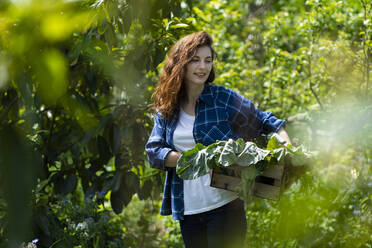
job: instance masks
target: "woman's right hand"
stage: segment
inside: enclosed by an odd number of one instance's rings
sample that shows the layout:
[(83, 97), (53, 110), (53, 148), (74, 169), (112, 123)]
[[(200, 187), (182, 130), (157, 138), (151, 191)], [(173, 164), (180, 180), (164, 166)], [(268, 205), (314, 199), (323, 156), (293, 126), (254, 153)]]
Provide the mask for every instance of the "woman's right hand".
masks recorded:
[(176, 167), (178, 159), (181, 157), (182, 153), (176, 151), (172, 151), (170, 152), (169, 152), (166, 158), (165, 162), (165, 166), (168, 167)]

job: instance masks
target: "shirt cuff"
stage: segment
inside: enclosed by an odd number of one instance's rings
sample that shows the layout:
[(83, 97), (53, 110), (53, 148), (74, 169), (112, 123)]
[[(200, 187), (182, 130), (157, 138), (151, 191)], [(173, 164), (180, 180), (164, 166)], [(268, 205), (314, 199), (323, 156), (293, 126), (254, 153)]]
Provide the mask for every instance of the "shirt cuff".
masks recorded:
[(160, 152), (160, 156), (159, 156), (161, 159), (161, 169), (168, 170), (166, 169), (170, 168), (165, 166), (165, 162), (166, 158), (171, 151), (173, 151), (173, 149), (169, 148), (163, 148)]
[(280, 122), (276, 128), (275, 130), (276, 134), (283, 126), (284, 129), (286, 125), (286, 121), (284, 120), (280, 120)]

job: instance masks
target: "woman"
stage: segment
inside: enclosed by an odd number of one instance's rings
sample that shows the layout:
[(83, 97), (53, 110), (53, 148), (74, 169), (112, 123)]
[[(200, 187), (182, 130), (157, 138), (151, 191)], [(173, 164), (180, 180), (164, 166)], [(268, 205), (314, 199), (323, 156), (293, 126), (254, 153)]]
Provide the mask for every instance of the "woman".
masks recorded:
[(229, 89), (211, 85), (215, 77), (213, 64), (216, 54), (212, 46), (212, 38), (204, 31), (186, 36), (178, 41), (169, 52), (156, 89), (153, 95), (156, 112), (153, 130), (146, 146), (146, 150), (151, 167), (166, 170), (166, 177), (161, 211), (162, 215), (172, 215), (174, 219), (179, 220), (183, 240), (187, 248), (210, 247), (242, 247), (246, 230), (246, 220), (243, 202), (237, 197), (236, 193), (216, 188), (210, 186), (210, 174), (192, 180), (181, 180), (175, 172), (177, 161), (183, 152), (193, 148), (197, 142), (207, 146), (219, 140), (236, 139), (240, 137), (248, 140), (257, 137), (262, 133), (277, 132), (289, 143), (289, 138), (283, 128), (285, 122), (273, 116), (272, 112), (263, 112), (254, 107), (252, 102)]

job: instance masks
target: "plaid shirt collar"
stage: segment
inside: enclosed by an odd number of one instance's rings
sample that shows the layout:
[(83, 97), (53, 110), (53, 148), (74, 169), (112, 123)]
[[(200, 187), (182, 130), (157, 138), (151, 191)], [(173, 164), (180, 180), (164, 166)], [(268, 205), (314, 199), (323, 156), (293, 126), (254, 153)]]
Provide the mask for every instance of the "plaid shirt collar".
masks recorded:
[(205, 103), (211, 106), (213, 106), (214, 96), (211, 90), (211, 88), (209, 84), (205, 84), (204, 88), (199, 98), (201, 100)]

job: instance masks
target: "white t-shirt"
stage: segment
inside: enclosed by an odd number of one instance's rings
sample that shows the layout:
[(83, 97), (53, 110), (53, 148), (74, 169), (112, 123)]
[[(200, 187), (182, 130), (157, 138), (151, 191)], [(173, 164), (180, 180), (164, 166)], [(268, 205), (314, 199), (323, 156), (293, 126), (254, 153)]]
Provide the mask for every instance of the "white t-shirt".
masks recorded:
[[(213, 187), (210, 186), (211, 176), (208, 174), (192, 180), (183, 180), (184, 190), (184, 214), (187, 215), (202, 213), (222, 206), (239, 197), (233, 192)], [(173, 135), (173, 143), (178, 152), (183, 152), (195, 147), (195, 141), (193, 135), (193, 129), (195, 117), (185, 113), (181, 108), (178, 123)]]

